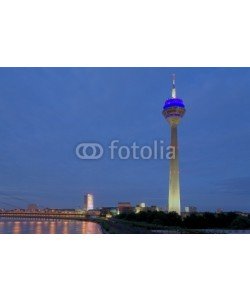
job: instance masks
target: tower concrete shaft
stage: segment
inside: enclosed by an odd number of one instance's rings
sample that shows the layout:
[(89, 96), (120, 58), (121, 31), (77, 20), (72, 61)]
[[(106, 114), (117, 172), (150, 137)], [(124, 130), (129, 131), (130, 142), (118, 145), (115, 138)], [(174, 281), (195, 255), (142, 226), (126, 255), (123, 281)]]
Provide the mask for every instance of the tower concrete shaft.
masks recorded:
[(180, 198), (180, 192), (179, 173), (179, 169), (178, 148), (178, 142), (177, 125), (171, 125), (171, 146), (174, 151), (174, 155), (173, 156), (171, 160), (170, 158), (170, 164), (169, 183), (169, 187), (168, 208), (168, 212), (173, 212), (173, 211), (179, 214), (181, 213)]
[(168, 203), (168, 212), (175, 212), (179, 214), (181, 213), (180, 194), (179, 171), (179, 154), (177, 132), (177, 127), (185, 113), (186, 109), (183, 101), (181, 98), (177, 98), (176, 92), (175, 81), (175, 77), (173, 74), (172, 89), (171, 98), (168, 98), (165, 102), (162, 113), (164, 117), (168, 122), (170, 126), (171, 130), (171, 145), (174, 152), (174, 156), (170, 160), (169, 188)]

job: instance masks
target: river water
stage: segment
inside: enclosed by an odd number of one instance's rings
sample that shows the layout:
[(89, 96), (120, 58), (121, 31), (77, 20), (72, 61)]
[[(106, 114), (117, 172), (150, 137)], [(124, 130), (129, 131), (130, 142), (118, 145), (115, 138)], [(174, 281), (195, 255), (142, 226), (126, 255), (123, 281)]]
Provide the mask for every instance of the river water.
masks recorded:
[(98, 234), (102, 233), (101, 227), (97, 223), (86, 221), (57, 220), (42, 220), (20, 219), (14, 219), (0, 218), (0, 234)]

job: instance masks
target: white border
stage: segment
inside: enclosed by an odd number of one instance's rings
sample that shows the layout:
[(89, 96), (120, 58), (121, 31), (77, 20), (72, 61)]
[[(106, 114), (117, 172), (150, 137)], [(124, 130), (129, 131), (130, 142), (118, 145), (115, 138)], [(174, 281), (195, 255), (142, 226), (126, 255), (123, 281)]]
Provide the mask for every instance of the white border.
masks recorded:
[(123, 300), (132, 299), (162, 299), (167, 298), (174, 299), (244, 299), (248, 294), (248, 283), (249, 255), (249, 238), (239, 235), (116, 235), (36, 235), (32, 236), (24, 235), (1, 236), (1, 270), (0, 274), (1, 294), (5, 300), (14, 299), (38, 300), (51, 299), (119, 299)]
[(190, 0), (153, 0), (129, 0), (125, 1), (109, 0), (94, 0), (90, 1), (78, 0), (45, 0), (41, 1), (27, 0), (13, 0), (0, 3), (0, 27), (1, 33), (0, 66), (89, 66), (93, 67), (108, 66), (152, 66), (156, 67), (169, 66), (250, 66), (249, 47), (249, 16), (248, 1), (240, 0), (236, 2), (232, 1), (212, 0), (208, 1)]

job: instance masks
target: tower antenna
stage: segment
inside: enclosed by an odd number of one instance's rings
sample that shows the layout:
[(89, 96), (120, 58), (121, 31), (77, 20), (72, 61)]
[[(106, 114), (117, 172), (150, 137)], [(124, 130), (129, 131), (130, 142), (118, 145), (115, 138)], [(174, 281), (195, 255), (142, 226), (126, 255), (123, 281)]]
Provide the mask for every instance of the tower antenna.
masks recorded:
[(176, 98), (176, 94), (175, 79), (175, 74), (172, 74), (172, 98), (175, 99)]

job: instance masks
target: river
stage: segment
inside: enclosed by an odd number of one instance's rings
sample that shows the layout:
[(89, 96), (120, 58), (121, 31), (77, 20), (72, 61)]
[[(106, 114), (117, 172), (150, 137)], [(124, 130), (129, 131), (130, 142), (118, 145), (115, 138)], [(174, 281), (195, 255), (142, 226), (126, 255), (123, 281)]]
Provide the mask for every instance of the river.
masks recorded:
[(101, 234), (102, 232), (100, 225), (96, 223), (87, 221), (60, 220), (46, 220), (18, 219), (14, 219), (0, 218), (0, 234)]

